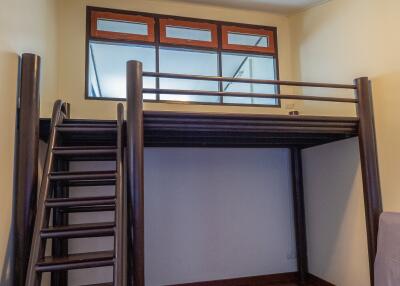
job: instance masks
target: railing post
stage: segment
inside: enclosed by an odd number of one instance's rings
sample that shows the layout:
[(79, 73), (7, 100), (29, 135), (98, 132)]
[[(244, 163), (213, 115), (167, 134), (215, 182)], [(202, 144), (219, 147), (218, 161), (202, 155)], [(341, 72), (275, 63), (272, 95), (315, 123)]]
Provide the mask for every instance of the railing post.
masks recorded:
[(19, 103), (17, 115), (16, 147), (15, 160), (15, 180), (13, 216), (14, 216), (14, 243), (13, 247), (14, 253), (13, 271), (14, 275), (13, 281), (15, 286), (24, 286), (31, 245), (36, 207), (36, 203), (38, 180), (38, 162), (39, 140), (40, 100), (39, 92), (40, 70), (40, 57), (33, 54), (23, 54), (21, 63), (20, 74), (18, 99)]
[(127, 141), (128, 185), (129, 204), (130, 232), (130, 246), (133, 253), (133, 260), (130, 265), (129, 269), (134, 271), (130, 276), (130, 285), (139, 286), (144, 286), (144, 193), (144, 188), (143, 163), (144, 156), (143, 107), (143, 86), (142, 63), (135, 61), (129, 61), (127, 64)]
[(366, 76), (355, 80), (357, 96), (359, 101), (357, 108), (357, 112), (359, 117), (359, 138), (360, 156), (363, 184), (364, 201), (365, 209), (367, 232), (369, 260), (371, 285), (374, 285), (374, 262), (377, 250), (377, 241), (379, 222), (379, 218), (383, 210), (382, 203), (378, 162), (378, 157), (376, 139), (374, 120), (373, 109), (372, 94), (370, 82)]

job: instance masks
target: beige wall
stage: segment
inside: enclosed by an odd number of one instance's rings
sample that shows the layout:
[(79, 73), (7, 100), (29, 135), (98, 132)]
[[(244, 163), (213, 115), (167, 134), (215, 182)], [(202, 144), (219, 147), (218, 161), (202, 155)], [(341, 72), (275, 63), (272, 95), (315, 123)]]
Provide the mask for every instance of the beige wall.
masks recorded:
[[(284, 16), (245, 10), (221, 8), (213, 6), (206, 6), (166, 1), (146, 0), (116, 0), (112, 1), (102, 0), (60, 0), (59, 32), (60, 36), (59, 47), (59, 92), (46, 100), (47, 105), (43, 107), (43, 115), (49, 116), (51, 111), (51, 102), (55, 100), (57, 96), (71, 103), (71, 116), (87, 118), (115, 118), (116, 102), (87, 100), (84, 99), (85, 73), (85, 32), (86, 22), (85, 17), (86, 5), (156, 13), (201, 18), (273, 26), (278, 27), (278, 33), (280, 64), (280, 74), (282, 79), (291, 79), (289, 26), (288, 18)], [(145, 109), (183, 110), (234, 112), (251, 112), (268, 113), (288, 112), (279, 108), (247, 108), (219, 107), (203, 105), (197, 105), (145, 104)]]
[[(396, 147), (400, 144), (400, 127), (397, 104), (400, 100), (398, 93), (398, 84), (400, 80), (400, 40), (398, 36), (400, 2), (396, 0), (336, 0), (291, 17), (292, 49), (292, 54), (295, 71), (298, 79), (309, 81), (327, 81), (347, 83), (360, 76), (368, 76), (372, 79), (375, 116), (377, 131), (379, 159), (382, 184), (384, 211), (400, 211), (400, 193), (397, 186), (398, 166), (400, 154)], [(352, 250), (352, 254), (358, 259), (358, 263), (349, 264), (346, 255), (336, 255), (332, 251), (329, 262), (318, 253), (312, 253), (310, 259), (318, 262), (312, 264), (311, 270), (323, 277), (329, 277), (340, 286), (369, 285), (368, 278), (350, 284), (350, 276), (356, 273), (365, 273), (366, 265), (364, 252), (366, 247), (364, 242), (359, 242), (364, 244), (364, 249), (357, 248)], [(362, 191), (361, 185), (357, 182), (350, 190), (357, 199), (346, 201), (348, 209), (354, 209), (354, 214), (359, 220), (355, 227), (364, 233), (363, 218), (356, 215), (363, 202), (359, 195)], [(320, 219), (319, 223), (321, 233), (330, 227), (327, 220)], [(345, 250), (347, 242), (338, 242), (337, 249)], [(339, 207), (340, 198), (333, 196), (331, 201)], [(326, 190), (321, 186), (321, 197), (327, 195)], [(349, 222), (346, 218), (341, 222), (345, 225)], [(327, 178), (322, 176), (319, 180), (323, 181)], [(347, 144), (357, 144), (354, 140)], [(313, 105), (312, 110), (320, 106)], [(328, 176), (334, 176), (339, 174), (333, 173)], [(349, 231), (346, 236), (351, 239)], [(350, 171), (348, 167), (344, 166), (345, 170)]]
[(1, 160), (0, 169), (0, 192), (1, 196), (0, 205), (0, 253), (1, 285), (8, 285), (9, 277), (9, 251), (11, 246), (9, 240), (11, 222), (12, 200), (13, 172), (14, 139), (17, 77), (18, 69), (18, 55), (25, 52), (37, 53), (43, 56), (42, 66), (43, 70), (41, 92), (43, 101), (46, 105), (46, 99), (57, 92), (57, 85), (56, 28), (56, 2), (51, 0), (39, 0), (35, 1), (19, 0), (2, 0), (0, 12), (0, 94), (1, 98), (0, 111), (0, 156)]

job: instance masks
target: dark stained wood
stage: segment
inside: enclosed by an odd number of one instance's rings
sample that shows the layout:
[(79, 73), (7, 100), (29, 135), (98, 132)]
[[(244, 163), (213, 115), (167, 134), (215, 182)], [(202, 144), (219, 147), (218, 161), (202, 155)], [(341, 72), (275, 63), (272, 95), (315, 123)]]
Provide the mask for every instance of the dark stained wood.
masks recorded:
[(273, 284), (274, 285), (278, 285), (290, 283), (297, 283), (297, 272), (291, 272), (289, 273), (285, 273), (266, 275), (236, 278), (210, 281), (196, 282), (180, 284), (170, 285), (171, 286), (265, 286)]
[(75, 254), (71, 254), (65, 257), (58, 258), (50, 257), (46, 257), (38, 262), (35, 268), (36, 272), (49, 272), (67, 270), (79, 269), (99, 267), (110, 266), (114, 264), (114, 251), (100, 251), (98, 252), (85, 253)]
[(90, 197), (68, 198), (50, 198), (45, 201), (44, 206), (47, 208), (59, 208), (81, 206), (101, 206), (110, 205), (115, 206), (116, 202), (115, 196), (103, 196), (99, 197)]
[[(309, 116), (265, 115), (202, 113), (144, 111), (144, 144), (148, 147), (275, 147), (294, 147), (305, 148), (357, 136), (358, 132), (358, 118)], [(98, 137), (75, 136), (71, 142), (75, 145), (81, 142), (89, 142), (93, 145), (111, 141), (107, 139), (105, 133), (99, 133)], [(71, 120), (71, 122), (78, 122), (86, 124), (98, 123), (111, 125), (113, 121), (83, 120)], [(41, 119), (41, 138), (46, 140), (48, 121)]]
[(114, 272), (114, 285), (125, 286), (127, 285), (127, 232), (126, 206), (127, 202), (126, 194), (125, 173), (124, 165), (125, 167), (125, 151), (124, 120), (124, 106), (120, 103), (117, 107), (117, 150), (116, 167), (117, 171), (116, 192), (116, 203), (117, 207), (115, 213), (115, 224), (116, 230), (114, 242), (115, 263), (113, 268)]
[(354, 80), (357, 87), (357, 95), (359, 99), (358, 109), (359, 123), (359, 141), (361, 168), (362, 172), (366, 221), (367, 230), (368, 246), (371, 286), (374, 286), (374, 263), (377, 250), (377, 242), (379, 222), (379, 218), (383, 210), (382, 203), (379, 172), (377, 147), (374, 120), (373, 110), (372, 93), (370, 83), (368, 78), (365, 77)]
[(331, 118), (327, 117), (287, 116), (223, 114), (205, 113), (188, 113), (145, 111), (144, 116), (145, 146), (152, 147), (202, 147), (286, 147), (290, 146), (304, 148), (352, 137), (357, 135), (357, 118)]
[(40, 234), (41, 229), (49, 224), (49, 214), (45, 208), (44, 203), (50, 192), (50, 182), (49, 175), (54, 167), (54, 163), (52, 150), (56, 143), (56, 130), (55, 126), (60, 123), (67, 116), (66, 113), (65, 104), (59, 100), (54, 104), (52, 116), (50, 133), (47, 150), (46, 159), (44, 167), (38, 202), (38, 206), (36, 214), (33, 233), (28, 266), (25, 286), (36, 286), (40, 285), (41, 279), (41, 275), (36, 272), (35, 266), (40, 257), (44, 257), (45, 247), (45, 242), (41, 239)]
[(303, 177), (302, 170), (302, 163), (301, 150), (298, 148), (293, 148), (290, 150), (291, 154), (291, 159), (292, 181), (294, 214), (295, 230), (296, 241), (297, 263), (299, 279), (299, 283), (302, 285), (306, 283), (307, 279), (308, 267), (307, 246), (306, 229), (305, 207), (304, 202)]
[[(51, 272), (51, 278), (52, 285), (68, 285), (67, 270), (109, 266), (113, 266), (114, 272), (114, 285), (126, 286), (127, 254), (126, 245), (127, 229), (125, 187), (124, 173), (125, 169), (124, 158), (125, 138), (123, 105), (119, 103), (117, 122), (87, 124), (86, 122), (68, 121), (69, 107), (61, 101), (56, 101), (53, 112), (48, 143), (48, 148), (39, 198), (27, 278), (25, 286), (41, 286), (42, 272)], [(114, 251), (105, 252), (68, 254), (68, 239), (79, 238), (101, 237), (104, 236), (114, 236)], [(91, 211), (114, 211), (115, 223), (105, 223), (68, 225), (68, 213), (75, 212), (88, 212)], [(116, 169), (104, 171), (81, 171), (75, 172), (69, 170), (69, 160), (79, 160), (80, 155), (84, 160), (92, 159), (97, 160), (107, 158), (116, 160)], [(105, 185), (115, 185), (115, 195), (111, 196), (85, 197), (69, 197), (68, 186), (102, 186)], [(73, 136), (90, 138), (94, 140), (101, 134), (114, 142), (109, 145), (95, 146), (86, 145), (92, 141), (80, 141), (78, 145), (65, 145), (71, 135)], [(52, 256), (44, 257), (47, 242), (50, 238), (53, 242), (52, 247)], [(49, 227), (51, 214), (53, 214), (53, 225)]]
[(301, 284), (298, 280), (298, 273), (294, 272), (287, 273), (264, 275), (238, 278), (218, 280), (198, 282), (186, 283), (182, 284), (170, 285), (171, 286), (334, 286), (334, 285), (326, 281), (311, 274), (306, 273), (307, 282)]
[(14, 221), (14, 230), (13, 247), (14, 255), (13, 264), (14, 277), (13, 285), (17, 286), (21, 286), (25, 285), (26, 270), (28, 265), (36, 207), (38, 175), (39, 128), (40, 110), (40, 97), (39, 92), (40, 70), (40, 57), (33, 54), (23, 54), (21, 61), (18, 98), (19, 102), (17, 117), (16, 145), (15, 152), (16, 156), (15, 160), (14, 199), (13, 215)]
[(144, 286), (144, 193), (144, 172), (143, 168), (144, 162), (144, 130), (143, 123), (142, 72), (142, 63), (135, 61), (129, 61), (127, 64), (127, 78), (132, 79), (127, 81), (127, 122), (126, 126), (127, 144), (127, 166), (128, 208), (128, 216), (130, 219), (130, 223), (133, 227), (130, 232), (130, 249), (133, 253), (133, 259), (130, 259), (129, 269), (133, 269), (133, 273), (130, 273), (131, 280), (129, 281), (129, 285)]
[(147, 72), (143, 72), (143, 76), (150, 77), (168, 78), (181, 79), (206, 80), (204, 81), (222, 81), (235, 82), (246, 83), (265, 84), (290, 86), (305, 87), (318, 87), (325, 88), (348, 89), (356, 89), (356, 85), (341, 84), (327, 83), (303, 82), (295, 81), (271, 80), (259, 79), (224, 77), (220, 76), (213, 76), (191, 75), (181, 74), (165, 73)]
[[(46, 239), (52, 238), (54, 244), (54, 239), (62, 239), (66, 241), (66, 238), (77, 238), (92, 237), (113, 236), (115, 231), (115, 222), (108, 222), (104, 223), (99, 223), (77, 224), (61, 226), (54, 226), (47, 228), (41, 230), (41, 238)], [(68, 255), (68, 252), (64, 254), (57, 257), (60, 257)]]
[(335, 286), (335, 285), (320, 278), (310, 273), (308, 273), (307, 276), (307, 282), (309, 285), (316, 286)]
[[(55, 237), (52, 242), (52, 257), (62, 257), (68, 255), (68, 240)], [(53, 227), (57, 228), (59, 227), (61, 228), (68, 225), (69, 219), (68, 214), (64, 212), (60, 211), (60, 209), (55, 209), (53, 212)], [(51, 285), (64, 286), (68, 286), (68, 273), (65, 271), (60, 271), (58, 272), (51, 273)], [(54, 197), (57, 198), (69, 197), (69, 187), (61, 184), (58, 181), (55, 185), (54, 193)], [(56, 170), (60, 171), (64, 171), (69, 169), (69, 163), (61, 158), (56, 158), (55, 166)]]
[(147, 88), (143, 90), (143, 93), (148, 94), (152, 94), (156, 93), (161, 94), (184, 95), (191, 95), (212, 96), (229, 97), (260, 98), (290, 99), (293, 100), (314, 101), (337, 102), (357, 103), (359, 101), (357, 99), (347, 98), (334, 97), (314, 96), (305, 95), (287, 94), (274, 94), (258, 93), (236, 92), (212, 91), (187, 90), (173, 89), (159, 89)]

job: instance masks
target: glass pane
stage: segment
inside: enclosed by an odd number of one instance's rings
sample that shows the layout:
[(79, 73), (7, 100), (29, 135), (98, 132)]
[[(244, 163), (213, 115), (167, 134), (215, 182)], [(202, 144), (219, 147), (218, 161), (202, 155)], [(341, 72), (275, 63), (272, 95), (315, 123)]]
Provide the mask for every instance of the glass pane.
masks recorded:
[[(276, 79), (275, 70), (275, 61), (273, 57), (241, 54), (230, 54), (224, 53), (222, 56), (223, 77), (239, 78), (260, 79), (272, 80)], [(231, 82), (223, 82), (223, 91), (230, 92), (256, 93), (271, 94), (276, 94), (276, 86), (267, 84), (255, 84)], [(273, 105), (277, 104), (277, 99), (270, 99), (251, 97), (224, 97), (224, 103), (249, 104), (254, 104)]]
[[(160, 73), (170, 73), (195, 75), (216, 76), (218, 73), (218, 61), (217, 54), (213, 52), (198, 51), (192, 50), (174, 49), (160, 48)], [(190, 90), (197, 90), (218, 91), (218, 83), (216, 82), (178, 79), (164, 79), (160, 79), (160, 89), (167, 89)], [(216, 103), (220, 101), (218, 96), (179, 95), (172, 95), (160, 94), (160, 100), (185, 101), (208, 102)]]
[[(91, 42), (89, 48), (89, 70), (88, 91), (89, 97), (118, 98), (126, 98), (126, 63), (130, 60), (137, 60), (142, 62), (144, 71), (155, 72), (155, 47), (116, 44), (104, 43), (99, 43)], [(143, 80), (143, 86), (146, 88), (155, 88), (155, 79), (145, 77)], [(145, 94), (143, 99), (155, 99), (155, 94)]]
[(212, 40), (212, 36), (211, 31), (207, 30), (195, 29), (191, 28), (181, 27), (167, 26), (166, 29), (166, 36), (170, 38), (174, 38), (190, 40), (204, 41), (211, 42)]
[(123, 21), (112, 20), (104, 19), (98, 19), (97, 22), (97, 30), (111, 32), (123, 33), (139, 35), (148, 35), (148, 28), (147, 24), (143, 23), (139, 23)]
[(228, 44), (238, 45), (251, 46), (264, 47), (268, 47), (269, 45), (267, 36), (255, 35), (247, 34), (233, 33), (229, 32), (231, 33), (228, 33)]

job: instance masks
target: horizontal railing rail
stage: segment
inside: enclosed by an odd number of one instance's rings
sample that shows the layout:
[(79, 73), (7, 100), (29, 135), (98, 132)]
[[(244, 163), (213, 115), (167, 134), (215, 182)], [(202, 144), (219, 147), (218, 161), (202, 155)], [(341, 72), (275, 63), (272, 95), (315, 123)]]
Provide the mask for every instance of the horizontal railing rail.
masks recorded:
[(244, 78), (221, 77), (217, 76), (188, 75), (184, 74), (163, 73), (149, 72), (143, 72), (143, 77), (151, 77), (168, 78), (179, 79), (200, 80), (207, 81), (230, 82), (246, 83), (263, 84), (278, 85), (283, 86), (312, 87), (328, 88), (345, 89), (357, 89), (356, 85), (341, 84), (323, 83), (316, 83), (306, 82), (292, 81), (270, 80)]
[[(292, 94), (270, 93), (240, 92), (215, 91), (205, 90), (165, 89), (161, 88), (143, 88), (143, 94), (156, 94), (185, 95), (211, 96), (228, 97), (256, 98), (271, 99), (287, 99), (294, 100), (317, 101), (347, 103), (359, 103), (358, 98), (335, 97), (327, 96), (302, 95)], [(355, 90), (357, 89), (356, 85), (321, 83), (316, 83), (292, 81), (269, 80), (242, 78), (223, 77), (215, 76), (189, 75), (185, 74), (160, 73), (152, 72), (143, 72), (142, 77), (148, 77), (191, 80), (204, 81), (231, 82), (255, 84), (259, 84), (283, 86), (312, 87)]]
[(342, 102), (345, 103), (358, 103), (358, 99), (348, 98), (333, 97), (313, 96), (302, 95), (286, 94), (274, 94), (254, 93), (250, 92), (246, 93), (242, 92), (223, 92), (215, 91), (193, 90), (167, 89), (156, 89), (144, 88), (142, 93), (148, 94), (152, 94), (157, 93), (162, 94), (185, 95), (213, 96), (234, 97), (264, 98), (277, 99), (305, 100), (314, 101)]

